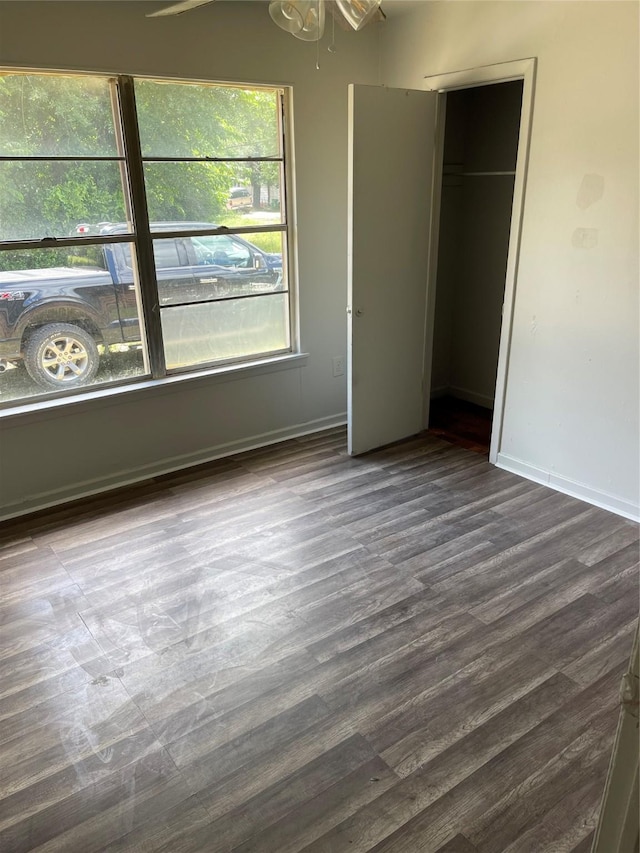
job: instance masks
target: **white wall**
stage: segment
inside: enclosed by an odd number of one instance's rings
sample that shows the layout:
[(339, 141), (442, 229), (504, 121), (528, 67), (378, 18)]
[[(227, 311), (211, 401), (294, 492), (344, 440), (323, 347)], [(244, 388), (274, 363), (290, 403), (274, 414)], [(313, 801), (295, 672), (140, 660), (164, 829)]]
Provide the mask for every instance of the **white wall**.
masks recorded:
[[(520, 257), (500, 464), (637, 517), (639, 484), (638, 213), (638, 4), (634, 2), (463, 2), (413, 2), (408, 14), (388, 21), (384, 44), (382, 79), (386, 85), (425, 88), (423, 76), (536, 56), (538, 63)], [(581, 187), (591, 174), (604, 177), (603, 198), (585, 208)], [(598, 244), (584, 249), (581, 228)]]
[(327, 424), (345, 421), (346, 379), (332, 376), (332, 356), (346, 354), (347, 83), (378, 81), (379, 34), (375, 25), (358, 34), (335, 29), (336, 53), (327, 53), (331, 26), (321, 48), (320, 70), (316, 70), (316, 46), (298, 41), (272, 24), (265, 3), (219, 2), (173, 18), (146, 19), (144, 13), (160, 6), (161, 2), (49, 2), (0, 2), (0, 66), (89, 70), (202, 79), (293, 84), (299, 261), (301, 346), (310, 355), (305, 366), (220, 383), (205, 378), (145, 392), (137, 391), (91, 403), (51, 408), (43, 414), (0, 418), (0, 517), (236, 449)]

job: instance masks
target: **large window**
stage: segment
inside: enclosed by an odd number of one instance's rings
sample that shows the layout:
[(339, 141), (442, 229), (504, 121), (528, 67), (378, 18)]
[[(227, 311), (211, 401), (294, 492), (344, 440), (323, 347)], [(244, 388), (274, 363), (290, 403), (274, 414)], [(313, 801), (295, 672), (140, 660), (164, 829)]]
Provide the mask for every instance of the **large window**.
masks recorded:
[(285, 195), (284, 94), (282, 89), (113, 77), (0, 72), (0, 405), (39, 395), (66, 394), (78, 389), (263, 358), (292, 351)]

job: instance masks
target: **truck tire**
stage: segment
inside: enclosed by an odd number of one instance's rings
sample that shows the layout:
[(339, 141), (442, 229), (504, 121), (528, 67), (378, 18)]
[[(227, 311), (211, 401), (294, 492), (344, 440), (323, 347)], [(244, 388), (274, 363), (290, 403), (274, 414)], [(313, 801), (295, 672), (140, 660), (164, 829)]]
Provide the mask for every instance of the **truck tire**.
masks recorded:
[(32, 379), (41, 387), (51, 390), (77, 387), (88, 384), (95, 377), (99, 364), (99, 353), (93, 337), (81, 328), (75, 325), (63, 323), (53, 323), (37, 329), (31, 336), (26, 346), (24, 358), (27, 371)]

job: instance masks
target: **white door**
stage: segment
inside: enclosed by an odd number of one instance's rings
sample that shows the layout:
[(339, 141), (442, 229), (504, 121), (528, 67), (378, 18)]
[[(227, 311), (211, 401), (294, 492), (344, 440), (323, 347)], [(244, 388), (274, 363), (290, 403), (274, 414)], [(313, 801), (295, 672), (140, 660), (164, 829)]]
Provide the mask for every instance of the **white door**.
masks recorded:
[(425, 334), (437, 94), (428, 92), (351, 84), (349, 88), (349, 211), (348, 320), (348, 452), (356, 455), (417, 433), (427, 426), (424, 420), (424, 396), (429, 394), (425, 372)]

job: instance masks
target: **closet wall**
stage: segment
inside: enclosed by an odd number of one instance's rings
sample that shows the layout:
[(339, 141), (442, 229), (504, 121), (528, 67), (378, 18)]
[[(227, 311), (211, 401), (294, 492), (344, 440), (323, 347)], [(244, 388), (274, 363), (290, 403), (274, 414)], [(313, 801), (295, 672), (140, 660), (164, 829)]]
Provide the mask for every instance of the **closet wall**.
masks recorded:
[(443, 174), (431, 392), (433, 396), (450, 395), (492, 408), (494, 396), (504, 290), (523, 83), (516, 81), (453, 92), (447, 95)]

